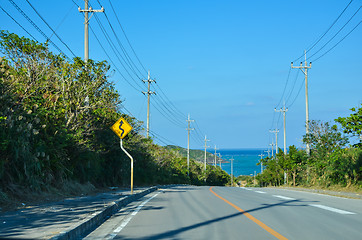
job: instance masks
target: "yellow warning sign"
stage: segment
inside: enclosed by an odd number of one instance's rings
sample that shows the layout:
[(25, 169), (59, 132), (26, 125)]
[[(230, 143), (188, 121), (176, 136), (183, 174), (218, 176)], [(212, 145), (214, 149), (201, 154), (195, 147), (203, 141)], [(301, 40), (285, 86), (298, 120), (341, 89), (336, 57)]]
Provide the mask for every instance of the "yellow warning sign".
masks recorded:
[(122, 139), (132, 130), (132, 126), (123, 118), (121, 117), (111, 128), (112, 131), (116, 134)]

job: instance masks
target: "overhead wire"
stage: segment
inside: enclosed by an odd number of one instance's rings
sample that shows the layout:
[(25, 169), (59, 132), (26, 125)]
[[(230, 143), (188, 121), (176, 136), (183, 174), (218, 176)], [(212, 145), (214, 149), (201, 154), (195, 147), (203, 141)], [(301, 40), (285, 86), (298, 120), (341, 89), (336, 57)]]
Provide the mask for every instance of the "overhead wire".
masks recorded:
[(164, 94), (164, 98), (165, 97), (167, 101), (164, 102), (169, 102), (173, 109), (183, 118), (187, 117), (186, 116), (186, 114), (185, 114), (176, 107), (173, 103), (167, 96), (161, 88), (157, 82), (156, 81), (156, 86), (161, 92), (163, 96)]
[(144, 66), (141, 62), (137, 55), (128, 38), (122, 26), (116, 13), (110, 0), (109, 1), (110, 5), (113, 12), (116, 17), (118, 23), (128, 43), (139, 63), (142, 67), (145, 72), (147, 72), (147, 71)]
[[(118, 65), (114, 63), (114, 62), (108, 53), (105, 49), (102, 43), (98, 37), (98, 36), (94, 31), (91, 25), (89, 25), (89, 28), (93, 34), (101, 48), (108, 58), (108, 59), (113, 65), (113, 66), (118, 72), (125, 81), (134, 89), (138, 92), (142, 90), (138, 88), (127, 79), (122, 73), (118, 67)], [(80, 6), (73, 0), (71, 1), (80, 8)], [(110, 45), (113, 51), (115, 51), (110, 43), (111, 42), (108, 42)], [(83, 15), (84, 17), (84, 13), (82, 13)], [(138, 87), (140, 87), (139, 85)], [(107, 37), (106, 38), (107, 40)]]
[[(177, 122), (181, 123), (182, 121), (177, 119), (179, 118), (173, 113), (175, 112), (170, 106), (164, 99), (162, 96), (158, 97), (158, 95), (156, 95), (155, 100), (159, 108), (157, 109), (159, 112), (163, 112), (162, 116), (165, 116), (169, 121), (171, 117), (173, 119), (170, 121), (174, 123)], [(122, 44), (119, 39), (108, 17), (106, 13), (105, 14), (106, 18), (109, 25), (120, 46), (128, 61), (128, 67), (132, 69), (131, 65), (135, 66), (138, 70), (140, 72), (139, 70), (129, 56), (127, 52)], [(159, 90), (166, 96), (160, 87), (157, 85)], [(134, 67), (133, 69), (133, 73), (138, 77), (139, 77), (135, 72)], [(130, 47), (131, 45), (127, 36)], [(101, 5), (100, 1), (96, 1)], [(132, 47), (133, 51), (135, 50)], [(124, 35), (125, 33), (123, 29)], [(158, 99), (158, 98), (160, 98), (162, 99)], [(122, 59), (125, 61), (123, 58)]]
[(275, 108), (278, 108), (283, 99), (289, 80), (290, 74), (292, 68), (290, 66), (288, 73), (288, 74), (285, 85), (283, 91), (282, 95), (278, 103)]
[[(50, 28), (53, 33), (61, 42), (72, 54), (75, 58), (76, 56), (72, 50), (70, 48), (60, 37), (53, 29), (48, 23), (40, 14), (36, 9), (29, 1), (30, 0), (26, 0), (27, 2), (36, 13), (49, 28)], [(47, 41), (51, 39), (49, 38), (48, 38)]]
[(358, 9), (350, 18), (339, 30), (335, 35), (320, 48), (315, 53), (308, 57), (308, 59), (314, 58), (312, 57), (314, 56), (319, 52), (334, 39), (344, 28), (354, 17), (359, 11), (362, 7), (361, 5)]
[[(307, 49), (309, 50), (306, 50), (306, 54), (307, 53), (316, 46), (329, 31), (335, 24), (347, 9), (353, 1), (354, 0), (351, 0), (344, 9), (334, 21), (331, 25), (317, 41), (313, 44), (312, 45), (312, 46)], [(302, 55), (298, 58), (293, 61), (294, 62), (298, 60), (304, 56), (304, 54)]]
[(91, 26), (89, 26), (90, 29), (97, 41), (108, 58), (109, 60), (113, 65), (113, 66), (118, 72), (125, 81), (134, 89), (138, 92), (140, 90), (130, 82), (122, 73), (119, 69), (117, 65), (114, 63), (112, 59), (109, 55), (105, 49), (97, 36), (97, 34), (95, 34)]
[[(134, 68), (136, 68), (138, 72), (141, 76), (145, 76), (145, 73), (141, 73), (141, 72), (131, 58), (123, 45), (119, 39), (118, 36), (115, 31), (111, 22), (108, 17), (107, 13), (105, 10), (104, 14), (108, 23), (114, 34), (118, 43), (121, 48), (123, 53), (124, 53), (125, 57), (127, 60), (130, 66), (133, 70), (135, 75), (137, 75), (140, 80), (142, 78), (140, 77), (139, 77)], [(102, 5), (99, 0), (97, 0), (98, 3), (101, 7)], [(123, 28), (122, 31), (124, 32)], [(116, 17), (118, 18), (117, 15)], [(124, 34), (125, 36), (125, 33)], [(146, 72), (147, 74), (147, 71)]]
[[(97, 15), (95, 15), (95, 18), (102, 32), (111, 48), (112, 48), (113, 52), (124, 69), (129, 76), (133, 81), (139, 88), (140, 91), (144, 90), (144, 86), (143, 86), (133, 78), (133, 77), (127, 69), (125, 65), (126, 64), (127, 64), (124, 59), (122, 55), (121, 55), (111, 39), (108, 34), (103, 25), (99, 19)], [(120, 58), (122, 58), (125, 63), (125, 64), (124, 64)]]
[(285, 103), (287, 104), (289, 101), (289, 100), (291, 97), (294, 91), (295, 86), (299, 75), (299, 71), (297, 71), (296, 74), (295, 79), (294, 79), (292, 88), (287, 98)]
[(317, 58), (313, 60), (315, 62), (324, 56), (332, 50), (338, 45), (347, 37), (360, 25), (362, 21), (361, 21), (349, 32), (339, 41), (333, 46), (328, 50), (320, 56)]
[[(130, 58), (123, 45), (119, 39), (113, 27), (113, 26), (110, 21), (106, 12), (105, 10), (104, 12), (104, 16), (105, 16), (107, 21), (109, 25), (111, 30), (112, 30), (114, 37), (115, 35), (116, 40), (122, 51), (124, 55), (124, 59), (122, 56), (122, 58), (132, 72), (136, 75), (138, 79), (139, 79), (143, 78), (139, 76), (132, 65), (133, 61)], [(102, 6), (99, 1), (99, 0), (96, 1)]]
[(50, 40), (44, 32), (37, 26), (23, 10), (12, 0), (8, 0), (17, 10), (36, 30), (48, 41), (46, 42), (50, 42), (50, 44), (54, 47), (62, 54), (68, 59), (70, 59), (54, 42)]
[(292, 106), (293, 106), (294, 103), (298, 97), (300, 93), (302, 88), (303, 88), (303, 85), (305, 82), (304, 78), (303, 81), (302, 81), (298, 92), (296, 96), (290, 105), (288, 105), (288, 109)]
[(34, 41), (40, 42), (28, 31), (18, 22), (4, 9), (0, 6), (0, 7), (4, 13), (6, 13), (8, 17), (9, 17), (19, 26), (31, 37), (32, 37)]
[[(67, 13), (56, 27), (55, 30), (56, 31), (58, 30), (60, 26), (64, 23), (65, 20), (69, 15), (73, 9), (74, 6), (77, 6), (77, 4), (73, 4), (75, 5), (72, 5), (70, 9), (69, 9)], [(50, 40), (54, 34), (52, 33), (49, 38)]]
[[(156, 82), (154, 85), (158, 93), (154, 99), (154, 101), (151, 101), (151, 105), (164, 117), (170, 122), (175, 125), (179, 127), (184, 127), (184, 122), (179, 118), (184, 118), (185, 116), (169, 99), (160, 86)], [(105, 16), (109, 26), (112, 30), (114, 36), (117, 40), (118, 44), (122, 50), (125, 58), (122, 57), (123, 61), (132, 72), (138, 78), (140, 78), (136, 71), (143, 75), (140, 70), (133, 61), (122, 43), (117, 35), (113, 26), (109, 18), (105, 12)], [(145, 72), (147, 72), (144, 66), (139, 59), (126, 34), (112, 5), (111, 7), (113, 12), (116, 17), (118, 23), (121, 28), (124, 35), (130, 47), (138, 62)], [(109, 44), (112, 48), (115, 53), (115, 45), (110, 38), (101, 22), (96, 15), (97, 22), (106, 38)], [(200, 137), (195, 140), (202, 143)], [(128, 72), (128, 76), (131, 73), (126, 70), (124, 65), (122, 65), (124, 69)], [(197, 129), (197, 134), (200, 135), (200, 131), (201, 130)], [(100, 1), (98, 0), (96, 1), (101, 5)], [(118, 51), (118, 55), (122, 55)], [(108, 57), (109, 59), (109, 54), (106, 54)], [(105, 51), (104, 47), (101, 48)], [(140, 88), (139, 84), (136, 85)], [(101, 42), (98, 40), (99, 44)], [(136, 81), (132, 78), (134, 82)]]

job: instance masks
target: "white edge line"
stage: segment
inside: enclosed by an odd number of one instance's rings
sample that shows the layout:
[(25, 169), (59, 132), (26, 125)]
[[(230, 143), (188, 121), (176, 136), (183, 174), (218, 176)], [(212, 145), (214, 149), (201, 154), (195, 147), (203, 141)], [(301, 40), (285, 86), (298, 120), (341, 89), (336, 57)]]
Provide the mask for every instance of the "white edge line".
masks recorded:
[(122, 231), (122, 230), (129, 222), (133, 217), (134, 216), (138, 213), (141, 208), (151, 200), (159, 194), (161, 193), (159, 192), (155, 194), (154, 195), (143, 202), (127, 217), (123, 222), (122, 220), (122, 224), (115, 229), (112, 234), (110, 234), (108, 239), (113, 239), (118, 233)]
[(286, 200), (297, 200), (293, 198), (292, 198), (279, 195), (272, 195), (275, 197)]
[(312, 192), (300, 190), (284, 189), (280, 189), (278, 190), (288, 191), (302, 193), (312, 194), (326, 197), (337, 198), (345, 199), (347, 200), (351, 198), (348, 198), (340, 196), (330, 195), (327, 193), (322, 193)]
[(346, 211), (339, 209), (334, 208), (322, 205), (314, 204), (309, 204), (309, 206), (311, 206), (319, 208), (330, 211), (335, 212), (341, 214), (357, 214), (352, 212)]
[(266, 194), (266, 192), (260, 191), (255, 191), (255, 192), (263, 194)]

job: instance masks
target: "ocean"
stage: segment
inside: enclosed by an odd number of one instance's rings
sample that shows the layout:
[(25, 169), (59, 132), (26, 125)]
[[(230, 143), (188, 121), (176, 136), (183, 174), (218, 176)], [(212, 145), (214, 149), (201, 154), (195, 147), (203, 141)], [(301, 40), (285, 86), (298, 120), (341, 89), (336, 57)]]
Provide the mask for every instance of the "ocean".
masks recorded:
[[(261, 172), (261, 166), (255, 165), (259, 162), (260, 158), (258, 155), (262, 154), (267, 155), (267, 153), (265, 153), (266, 149), (221, 149), (217, 152), (221, 154), (221, 158), (229, 162), (227, 163), (221, 163), (221, 167), (229, 174), (231, 173), (231, 164), (230, 159), (232, 158), (234, 159), (233, 164), (233, 173), (235, 177), (242, 175), (249, 175), (254, 174), (255, 170), (257, 174)], [(218, 164), (219, 167), (219, 163)]]

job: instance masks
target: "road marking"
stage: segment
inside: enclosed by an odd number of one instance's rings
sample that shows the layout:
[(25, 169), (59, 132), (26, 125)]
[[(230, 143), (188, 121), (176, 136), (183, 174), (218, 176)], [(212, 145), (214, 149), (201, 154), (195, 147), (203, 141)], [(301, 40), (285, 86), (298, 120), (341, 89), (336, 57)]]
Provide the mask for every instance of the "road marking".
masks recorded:
[(272, 195), (275, 197), (280, 198), (286, 200), (297, 200), (293, 198), (292, 198), (279, 195)]
[(330, 211), (342, 214), (357, 214), (355, 213), (346, 211), (330, 207), (322, 205), (314, 204), (309, 204), (309, 206), (311, 206), (319, 208)]
[(242, 187), (241, 186), (242, 189), (249, 190), (249, 191), (253, 189)]
[(260, 191), (255, 191), (255, 192), (263, 194), (266, 194), (266, 192)]
[(122, 231), (122, 230), (130, 221), (139, 211), (142, 207), (159, 194), (161, 193), (159, 192), (155, 194), (154, 195), (143, 202), (131, 213), (133, 214), (128, 215), (126, 219), (122, 222), (120, 226), (119, 226), (114, 230), (112, 234), (108, 234), (110, 235), (105, 239), (110, 240), (116, 237), (118, 233)]
[(224, 198), (215, 193), (212, 189), (214, 187), (210, 187), (210, 189), (209, 189), (214, 195), (227, 203), (233, 207), (244, 215), (251, 220), (257, 224), (265, 230), (275, 237), (280, 240), (287, 240), (287, 238), (283, 236), (259, 220), (254, 217), (250, 214), (246, 212), (245, 211), (234, 204), (230, 202)]

